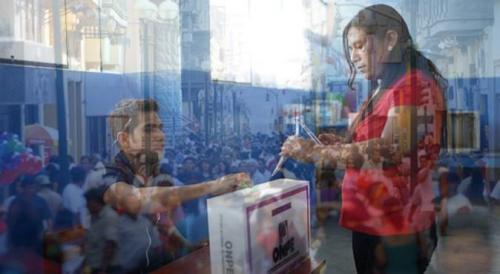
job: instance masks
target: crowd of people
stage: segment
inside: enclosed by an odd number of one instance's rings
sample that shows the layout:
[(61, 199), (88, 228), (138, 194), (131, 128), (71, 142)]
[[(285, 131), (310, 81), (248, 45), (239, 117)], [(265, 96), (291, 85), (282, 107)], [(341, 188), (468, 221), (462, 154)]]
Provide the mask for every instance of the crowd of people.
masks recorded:
[[(139, 203), (131, 197), (127, 198), (127, 210), (121, 212), (116, 210), (105, 201), (105, 194), (109, 178), (108, 166), (114, 161), (103, 159), (99, 154), (83, 155), (77, 163), (69, 156), (69, 181), (65, 186), (61, 180), (61, 164), (58, 156), (53, 156), (40, 173), (33, 175), (22, 175), (9, 185), (9, 196), (4, 199), (2, 207), (3, 212), (1, 242), (0, 250), (3, 254), (3, 268), (19, 267), (9, 254), (23, 254), (19, 258), (27, 259), (28, 264), (39, 270), (50, 268), (53, 262), (62, 262), (63, 244), (52, 236), (65, 231), (82, 231), (83, 241), (76, 245), (82, 248), (85, 262), (79, 265), (93, 270), (106, 269), (108, 273), (119, 273), (125, 269), (153, 269), (205, 244), (208, 239), (208, 227), (206, 201), (208, 195), (184, 203), (171, 210), (159, 211), (155, 214), (143, 214)], [(282, 170), (271, 179), (271, 174), (275, 167), (279, 157), (279, 150), (283, 137), (277, 134), (267, 135), (261, 133), (242, 137), (229, 137), (224, 141), (214, 141), (207, 144), (202, 140), (193, 135), (185, 138), (183, 143), (164, 150), (164, 156), (160, 163), (160, 176), (156, 176), (154, 186), (185, 186), (217, 179), (229, 174), (242, 173), (249, 174), (254, 185), (282, 177), (306, 179), (313, 177), (313, 168), (304, 167), (293, 161), (287, 162)], [(146, 262), (141, 254), (150, 253)], [(103, 258), (115, 258), (112, 260), (103, 260)]]
[[(85, 262), (79, 266), (86, 266), (92, 269), (107, 269), (108, 273), (118, 273), (124, 268), (133, 269), (138, 266), (153, 269), (205, 244), (208, 237), (206, 196), (185, 203), (171, 211), (154, 214), (142, 214), (138, 203), (131, 199), (127, 200), (130, 215), (116, 211), (104, 201), (104, 187), (106, 183), (106, 168), (110, 163), (97, 154), (82, 156), (76, 164), (70, 159), (70, 183), (62, 185), (60, 179), (61, 171), (58, 157), (54, 156), (39, 174), (21, 176), (9, 185), (9, 196), (4, 199), (2, 206), (2, 234), (0, 250), (6, 263), (12, 259), (13, 254), (22, 254), (21, 258), (27, 258), (34, 269), (50, 269), (50, 262), (62, 262), (62, 245), (58, 242), (50, 244), (48, 234), (82, 228), (84, 241), (78, 244), (82, 247)], [(315, 166), (308, 165), (292, 160), (287, 161), (281, 172), (272, 178), (271, 174), (279, 158), (279, 146), (283, 137), (279, 135), (253, 134), (242, 138), (232, 137), (223, 142), (215, 141), (207, 145), (195, 136), (185, 138), (184, 143), (174, 148), (165, 149), (164, 157), (160, 164), (160, 174), (155, 185), (182, 186), (213, 180), (228, 174), (242, 172), (250, 174), (254, 185), (282, 177), (312, 180), (312, 190), (317, 189), (317, 205), (314, 200), (312, 216), (321, 226), (332, 210), (340, 210), (343, 170), (338, 168), (336, 162), (325, 161)], [(449, 220), (453, 224), (456, 217), (465, 212), (472, 212), (474, 205), (498, 205), (500, 201), (500, 185), (487, 180), (484, 165), (479, 161), (470, 163), (465, 167), (457, 166), (450, 168), (443, 164), (439, 167), (433, 167), (433, 197), (437, 208), (443, 207), (440, 214), (440, 231), (442, 235), (447, 235)], [(388, 159), (381, 157), (389, 148), (374, 144), (346, 163), (347, 168), (372, 169), (377, 166), (386, 167), (390, 165)], [(419, 161), (435, 160), (421, 154)], [(144, 261), (143, 252), (149, 252), (148, 262)], [(102, 265), (104, 257), (113, 259)], [(398, 158), (393, 150), (391, 159)]]

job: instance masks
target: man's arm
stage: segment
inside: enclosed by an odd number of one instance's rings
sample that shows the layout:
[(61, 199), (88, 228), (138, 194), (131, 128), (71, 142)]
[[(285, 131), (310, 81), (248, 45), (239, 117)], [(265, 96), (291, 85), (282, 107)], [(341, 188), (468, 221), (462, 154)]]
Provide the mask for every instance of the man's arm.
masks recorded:
[(109, 187), (104, 196), (106, 202), (116, 208), (125, 208), (125, 198), (132, 194), (140, 200), (143, 210), (151, 211), (159, 207), (171, 208), (187, 201), (195, 199), (208, 194), (217, 194), (235, 190), (240, 184), (250, 180), (246, 174), (233, 174), (208, 182), (185, 186), (163, 187), (148, 187), (138, 188), (122, 182), (115, 183)]

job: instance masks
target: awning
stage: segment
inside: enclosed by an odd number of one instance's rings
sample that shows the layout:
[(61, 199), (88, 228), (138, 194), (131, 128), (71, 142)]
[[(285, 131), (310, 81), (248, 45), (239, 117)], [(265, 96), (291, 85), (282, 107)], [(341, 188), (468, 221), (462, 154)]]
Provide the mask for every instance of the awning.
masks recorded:
[(39, 124), (33, 124), (25, 127), (25, 143), (28, 145), (40, 145), (53, 146), (57, 146), (58, 142), (58, 130), (47, 126), (43, 126)]

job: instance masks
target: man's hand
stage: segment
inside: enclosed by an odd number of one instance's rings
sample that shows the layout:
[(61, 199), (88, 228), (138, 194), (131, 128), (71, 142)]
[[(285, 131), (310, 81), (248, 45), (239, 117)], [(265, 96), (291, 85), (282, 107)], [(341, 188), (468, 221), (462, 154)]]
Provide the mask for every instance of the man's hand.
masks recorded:
[(219, 195), (225, 193), (234, 191), (240, 188), (248, 187), (252, 185), (252, 182), (248, 174), (244, 173), (238, 173), (236, 174), (232, 174), (224, 176), (216, 180), (214, 185), (213, 192), (214, 195)]

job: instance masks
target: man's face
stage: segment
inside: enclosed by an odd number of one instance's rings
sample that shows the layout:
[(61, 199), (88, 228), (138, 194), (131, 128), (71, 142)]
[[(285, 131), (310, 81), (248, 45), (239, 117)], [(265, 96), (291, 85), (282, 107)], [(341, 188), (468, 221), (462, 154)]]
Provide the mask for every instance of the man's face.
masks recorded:
[(91, 170), (93, 167), (91, 162), (90, 159), (86, 158), (82, 158), (80, 162), (80, 166), (82, 166), (87, 172)]
[(189, 159), (187, 161), (186, 159), (183, 165), (183, 169), (186, 171), (193, 171), (195, 169), (195, 165), (193, 161)]
[(163, 156), (165, 144), (165, 135), (163, 131), (163, 125), (157, 113), (153, 112), (148, 112), (144, 113), (140, 113), (138, 117), (138, 125), (128, 133), (128, 137), (124, 144), (120, 144), (125, 153), (135, 155), (147, 151), (155, 152), (158, 156), (160, 160)]
[(97, 215), (99, 213), (103, 206), (103, 204), (97, 201), (93, 200), (88, 200), (87, 202), (87, 206), (88, 210), (91, 215)]
[(368, 155), (371, 160), (375, 163), (377, 163), (381, 162), (382, 159), (381, 154), (381, 147), (378, 145), (374, 145), (371, 150), (369, 155)]
[(365, 79), (370, 80), (375, 80), (382, 68), (382, 65), (389, 51), (383, 47), (383, 42), (379, 41), (375, 37), (374, 35), (369, 35), (363, 30), (356, 27), (351, 27), (347, 36), (350, 53), (350, 57), (356, 68), (356, 70), (364, 75)]

